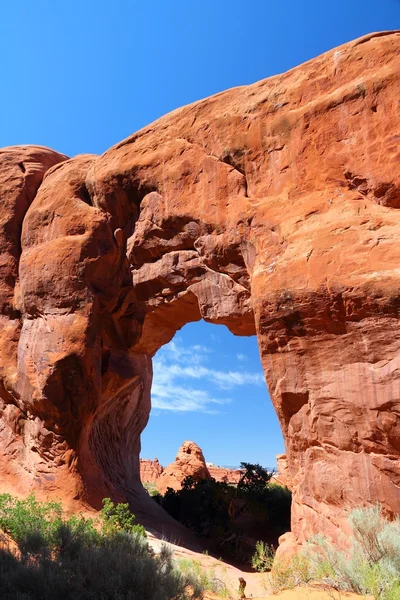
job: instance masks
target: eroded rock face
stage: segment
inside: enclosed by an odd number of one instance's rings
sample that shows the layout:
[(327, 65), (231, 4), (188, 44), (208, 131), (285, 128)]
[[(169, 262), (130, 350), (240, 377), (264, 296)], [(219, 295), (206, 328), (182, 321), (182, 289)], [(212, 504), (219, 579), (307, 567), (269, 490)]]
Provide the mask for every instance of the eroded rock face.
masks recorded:
[(204, 456), (200, 447), (192, 441), (185, 441), (178, 451), (175, 461), (166, 467), (157, 482), (157, 488), (162, 495), (170, 488), (177, 490), (181, 489), (182, 484), (186, 477), (191, 477), (197, 481), (203, 479), (212, 479), (205, 462)]
[(153, 460), (145, 459), (140, 459), (140, 478), (143, 483), (156, 483), (160, 477), (164, 470), (164, 469), (160, 464), (157, 458)]
[(208, 471), (209, 469), (210, 476), (218, 482), (225, 482), (231, 484), (237, 484), (240, 480), (243, 472), (239, 469), (229, 469), (222, 467), (212, 466), (208, 466)]
[[(51, 462), (40, 454), (55, 443), (53, 435), (46, 427), (46, 420), (37, 420), (35, 410), (30, 411), (29, 405), (35, 402), (32, 398), (22, 395), (19, 390), (19, 358), (23, 349), (21, 339), (24, 323), (19, 275), (21, 251), (21, 232), (24, 219), (28, 210), (36, 195), (45, 173), (55, 165), (67, 159), (67, 157), (51, 150), (37, 146), (19, 146), (0, 149), (0, 192), (1, 196), (0, 217), (0, 412), (0, 467), (3, 479), (10, 485), (14, 480), (21, 487), (21, 491), (27, 491), (34, 480), (41, 476), (46, 478)], [(59, 440), (60, 444), (67, 448), (64, 440)]]
[(140, 434), (146, 424), (150, 408), (151, 356), (187, 322), (202, 318), (226, 326), (237, 335), (257, 334), (267, 384), (285, 436), (289, 476), (293, 491), (292, 531), (298, 542), (317, 532), (334, 533), (343, 528), (347, 511), (357, 505), (381, 502), (387, 514), (400, 513), (400, 400), (399, 265), (400, 185), (399, 155), (400, 33), (391, 32), (370, 35), (330, 52), (287, 73), (245, 87), (237, 88), (175, 111), (99, 156), (79, 156), (70, 160), (43, 149), (5, 149), (0, 156), (1, 203), (1, 379), (2, 417), (0, 435), (3, 480), (99, 506), (101, 497), (128, 498), (139, 517), (155, 510), (139, 482)]
[[(180, 489), (184, 478), (190, 475), (200, 479), (204, 473), (207, 479), (210, 477), (219, 482), (224, 481), (231, 484), (237, 484), (241, 478), (242, 472), (238, 469), (229, 469), (213, 465), (210, 463), (204, 463), (204, 457), (200, 448), (192, 442), (186, 442), (183, 444), (194, 444), (198, 449), (193, 457), (185, 451), (186, 445), (182, 446), (179, 451), (175, 462), (166, 467), (173, 475), (171, 488), (176, 489)], [(164, 467), (160, 465), (159, 461), (156, 457), (154, 460), (144, 459), (140, 459), (140, 478), (142, 483), (158, 483), (160, 478), (164, 471)], [(186, 469), (181, 469), (179, 466), (183, 459)], [(203, 469), (205, 464), (207, 470)], [(192, 460), (197, 456), (197, 460)], [(164, 486), (165, 490), (169, 486)]]
[(278, 483), (291, 489), (292, 488), (292, 484), (290, 476), (290, 470), (286, 454), (280, 454), (276, 456), (277, 462), (277, 472), (273, 479)]

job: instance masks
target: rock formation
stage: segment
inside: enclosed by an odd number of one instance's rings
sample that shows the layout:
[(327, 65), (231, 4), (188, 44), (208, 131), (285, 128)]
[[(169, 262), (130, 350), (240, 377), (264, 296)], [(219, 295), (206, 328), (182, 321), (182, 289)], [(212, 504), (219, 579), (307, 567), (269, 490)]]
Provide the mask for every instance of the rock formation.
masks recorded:
[(140, 459), (140, 478), (143, 483), (156, 483), (162, 474), (164, 470), (160, 464), (157, 458), (155, 458), (154, 461), (146, 459)]
[(257, 335), (268, 387), (283, 429), (293, 493), (292, 532), (298, 542), (317, 532), (334, 533), (342, 529), (347, 511), (357, 505), (381, 502), (387, 514), (400, 513), (400, 384), (399, 273), (400, 179), (399, 161), (400, 33), (385, 32), (358, 39), (281, 75), (248, 86), (236, 88), (172, 112), (99, 156), (80, 155), (70, 160), (46, 149), (20, 147), (3, 150), (0, 155), (1, 334), (1, 415), (0, 438), (2, 486), (39, 490), (98, 506), (103, 496), (128, 499), (139, 516), (146, 516), (155, 504), (143, 491), (139, 477), (140, 434), (147, 422), (150, 406), (151, 358), (185, 323), (200, 319), (227, 326), (235, 335)]
[(233, 484), (237, 484), (241, 478), (242, 472), (238, 469), (229, 469), (222, 467), (212, 466), (208, 466), (208, 471), (209, 469), (210, 476), (218, 482), (226, 481), (228, 483)]
[[(190, 475), (200, 479), (204, 473), (206, 478), (212, 478), (219, 482), (225, 481), (231, 484), (238, 484), (242, 473), (239, 469), (230, 469), (216, 466), (211, 463), (204, 462), (204, 457), (201, 448), (192, 442), (185, 442), (179, 450), (175, 461), (165, 469), (160, 464), (156, 457), (154, 461), (146, 459), (140, 459), (140, 478), (142, 483), (158, 483), (165, 470), (169, 473), (168, 478), (172, 480), (170, 486), (174, 489), (180, 489), (184, 478)], [(166, 490), (168, 486), (163, 485)]]
[(169, 465), (163, 472), (157, 483), (157, 488), (162, 495), (170, 488), (177, 490), (181, 489), (183, 480), (189, 476), (197, 481), (201, 479), (211, 479), (209, 471), (206, 465), (203, 453), (200, 447), (192, 441), (185, 441), (180, 448), (174, 462)]
[(277, 483), (290, 489), (292, 489), (292, 483), (290, 477), (290, 469), (288, 463), (287, 456), (284, 454), (280, 454), (276, 456), (277, 462), (277, 472), (272, 479)]
[[(181, 484), (185, 478), (190, 475), (197, 479), (204, 478), (208, 479), (213, 477), (217, 482), (225, 481), (232, 484), (238, 484), (242, 473), (239, 469), (229, 469), (217, 466), (204, 462), (204, 457), (201, 448), (193, 442), (184, 442), (179, 450), (175, 461), (165, 469), (160, 464), (156, 457), (154, 461), (146, 459), (140, 459), (140, 478), (142, 483), (161, 483), (161, 489), (165, 492), (168, 486), (176, 490), (181, 489)], [(162, 480), (161, 477), (165, 471), (167, 473)]]

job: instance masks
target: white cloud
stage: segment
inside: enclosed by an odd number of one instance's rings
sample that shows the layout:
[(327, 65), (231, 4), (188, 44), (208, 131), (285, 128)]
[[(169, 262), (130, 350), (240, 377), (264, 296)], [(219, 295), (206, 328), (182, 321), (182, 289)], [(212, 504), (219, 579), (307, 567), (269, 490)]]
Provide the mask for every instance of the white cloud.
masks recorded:
[(263, 383), (264, 379), (262, 373), (254, 373), (243, 371), (219, 371), (199, 365), (190, 367), (188, 366), (181, 366), (177, 364), (172, 364), (167, 367), (172, 376), (182, 378), (199, 379), (206, 380), (213, 383), (219, 388), (225, 390), (248, 384), (259, 385)]
[(244, 362), (242, 361), (246, 361), (248, 360), (246, 355), (241, 353), (237, 353), (236, 356), (239, 361)]
[(212, 353), (213, 351), (212, 349), (206, 346), (197, 344), (193, 346), (193, 350), (194, 350), (197, 352), (202, 352), (207, 354), (208, 353)]
[[(228, 391), (242, 385), (261, 385), (265, 382), (262, 373), (241, 370), (225, 371), (210, 368), (205, 364), (213, 350), (199, 344), (185, 348), (179, 339), (175, 339), (161, 349), (154, 359), (153, 366), (152, 407), (156, 409), (183, 412), (191, 411), (195, 412), (216, 413), (218, 407), (232, 401), (229, 397), (218, 398), (218, 390)], [(211, 386), (215, 388), (216, 393), (210, 393), (206, 388)], [(200, 387), (198, 381), (202, 382)]]
[(166, 360), (173, 360), (178, 363), (189, 364), (199, 364), (207, 360), (209, 354), (213, 352), (213, 350), (206, 346), (197, 344), (191, 347), (185, 348), (179, 338), (175, 338), (161, 349), (156, 357), (160, 356), (165, 357)]

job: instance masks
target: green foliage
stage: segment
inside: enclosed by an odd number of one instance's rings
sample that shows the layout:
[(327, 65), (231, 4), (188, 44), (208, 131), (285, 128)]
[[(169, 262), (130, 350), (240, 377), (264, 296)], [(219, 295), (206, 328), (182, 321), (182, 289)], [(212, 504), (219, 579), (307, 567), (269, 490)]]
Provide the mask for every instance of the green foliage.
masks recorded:
[(392, 589), (387, 593), (387, 597), (386, 600), (400, 600), (400, 582), (398, 583), (393, 585)]
[(272, 570), (271, 581), (275, 590), (291, 587), (292, 583), (296, 585), (311, 580), (329, 585), (339, 590), (355, 592), (364, 595), (370, 595), (379, 600), (400, 600), (400, 520), (389, 521), (383, 517), (380, 506), (369, 508), (358, 508), (349, 515), (349, 523), (352, 530), (351, 544), (345, 551), (336, 547), (328, 540), (321, 536), (315, 536), (296, 560), (303, 563), (303, 571), (294, 561), (283, 565), (275, 562)]
[(211, 592), (218, 594), (220, 598), (225, 598), (229, 597), (229, 593), (225, 584), (216, 576), (215, 569), (211, 568), (207, 569), (198, 562), (190, 559), (180, 559), (177, 563), (180, 572), (185, 576), (192, 581), (192, 585), (198, 589)]
[(80, 515), (65, 518), (58, 503), (40, 503), (32, 495), (23, 501), (4, 494), (0, 499), (0, 526), (17, 544), (21, 554), (4, 550), (0, 551), (0, 580), (1, 598), (6, 600), (135, 600), (139, 597), (143, 600), (184, 600), (187, 596), (187, 588), (191, 586), (190, 598), (202, 598), (202, 584), (195, 572), (181, 572), (173, 560), (171, 551), (164, 546), (158, 554), (154, 554), (149, 547), (141, 529), (136, 524), (126, 505), (114, 505), (109, 499), (105, 500), (100, 522), (96, 523)]
[(124, 531), (130, 533), (135, 533), (144, 537), (146, 537), (146, 533), (144, 527), (137, 524), (135, 516), (130, 510), (128, 504), (120, 503), (116, 505), (112, 502), (110, 498), (105, 498), (103, 501), (103, 507), (100, 513), (100, 516), (102, 520), (103, 530), (107, 533), (111, 533), (115, 531)]
[(268, 515), (268, 523), (277, 537), (290, 530), (291, 524), (291, 509), (292, 495), (290, 490), (286, 487), (273, 483), (269, 483), (266, 489), (263, 497), (264, 509)]
[(243, 473), (238, 484), (238, 490), (245, 492), (262, 493), (265, 489), (271, 478), (274, 473), (269, 472), (260, 465), (243, 462), (241, 462), (240, 467), (243, 471)]
[(150, 553), (145, 538), (121, 532), (102, 540), (102, 543), (87, 547), (83, 544), (75, 547), (74, 553), (50, 558), (43, 554), (36, 556), (34, 561), (24, 558), (20, 559), (9, 553), (0, 553), (0, 575), (1, 597), (5, 600), (74, 600), (78, 598), (84, 600), (135, 600), (139, 598), (146, 600), (168, 600), (172, 598), (182, 599), (186, 598), (185, 588), (189, 585), (193, 586), (194, 598), (201, 598), (202, 590), (195, 576), (190, 573), (182, 574), (173, 563), (171, 555), (165, 550), (154, 556)]
[[(291, 492), (287, 489), (270, 483), (272, 474), (258, 464), (241, 463), (243, 474), (237, 486), (230, 485), (224, 481), (218, 483), (215, 479), (197, 481), (189, 476), (183, 481), (181, 490), (175, 491), (169, 487), (164, 496), (153, 497), (171, 516), (193, 530), (199, 536), (212, 539), (222, 544), (220, 549), (225, 555), (240, 561), (250, 563), (255, 549), (256, 538), (252, 538), (252, 531), (257, 531), (257, 536), (266, 533), (269, 542), (276, 543), (279, 536), (290, 529)], [(239, 520), (242, 514), (250, 517), (246, 526)]]
[(189, 477), (183, 482), (182, 490), (176, 491), (169, 487), (164, 497), (156, 498), (167, 512), (176, 519), (189, 527), (202, 537), (214, 537), (223, 536), (229, 529), (229, 516), (228, 511), (229, 503), (234, 495), (234, 489), (224, 482), (218, 483), (214, 479), (196, 481)]
[(256, 571), (261, 572), (270, 571), (272, 567), (275, 555), (275, 551), (273, 547), (265, 542), (261, 541), (256, 541), (256, 549), (251, 561), (252, 566)]
[(284, 558), (276, 559), (274, 561), (270, 576), (270, 584), (273, 592), (277, 592), (283, 589), (291, 589), (299, 585), (309, 583), (311, 579), (309, 559), (301, 555), (295, 556), (289, 561)]
[(159, 492), (156, 484), (152, 482), (145, 482), (147, 483), (143, 483), (143, 487), (146, 489), (147, 493), (151, 496), (155, 496), (159, 495)]
[(4, 494), (0, 496), (0, 528), (9, 534), (19, 544), (23, 544), (25, 539), (34, 534), (42, 539), (47, 543), (52, 543), (61, 522), (62, 511), (60, 503), (50, 502), (40, 503), (31, 495), (25, 499), (17, 499), (8, 494)]

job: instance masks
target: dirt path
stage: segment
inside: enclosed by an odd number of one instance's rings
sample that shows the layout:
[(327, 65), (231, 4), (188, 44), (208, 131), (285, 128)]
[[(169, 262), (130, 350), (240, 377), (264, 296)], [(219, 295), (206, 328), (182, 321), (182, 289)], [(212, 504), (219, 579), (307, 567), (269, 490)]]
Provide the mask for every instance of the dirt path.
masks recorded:
[[(268, 598), (279, 600), (360, 600), (365, 597), (354, 594), (349, 594), (330, 589), (317, 589), (306, 586), (284, 591), (274, 595), (269, 582), (269, 573), (251, 573), (242, 571), (235, 567), (205, 554), (198, 553), (176, 545), (168, 543), (172, 550), (176, 559), (192, 560), (200, 564), (202, 568), (208, 571), (212, 577), (221, 581), (229, 591), (229, 599), (235, 600), (239, 598), (238, 593), (239, 577), (243, 577), (246, 582), (246, 598), (253, 600), (261, 600)], [(148, 533), (148, 542), (157, 553), (164, 542)], [(218, 595), (207, 593), (204, 600), (218, 600)]]

